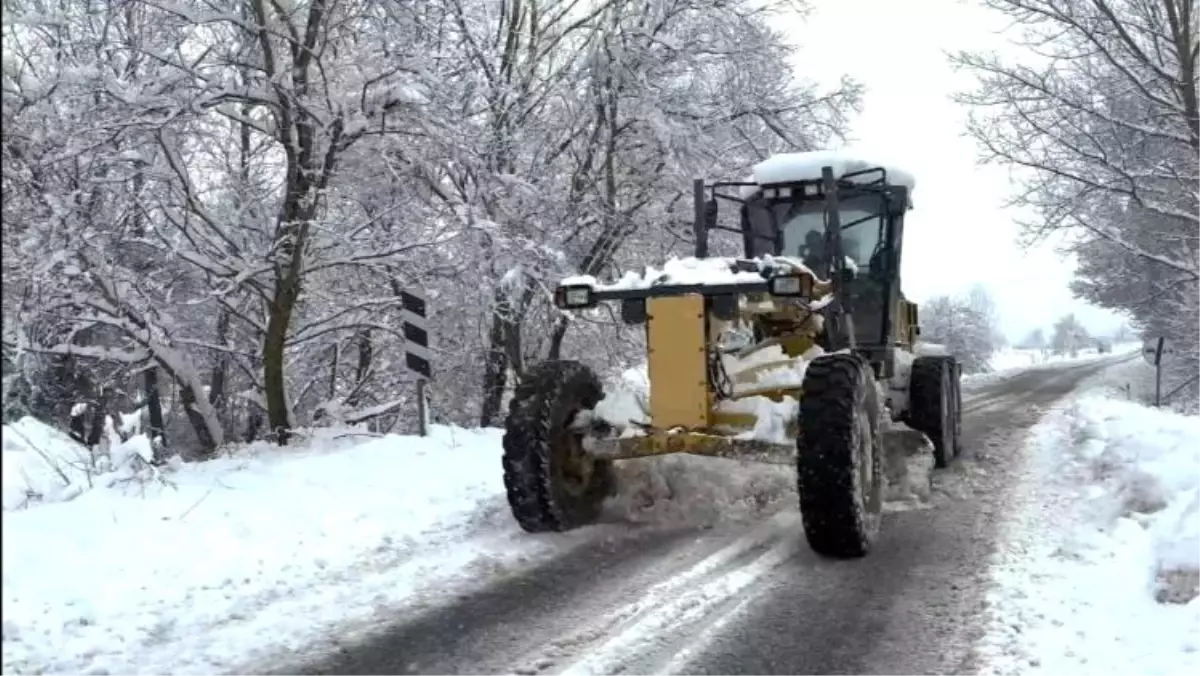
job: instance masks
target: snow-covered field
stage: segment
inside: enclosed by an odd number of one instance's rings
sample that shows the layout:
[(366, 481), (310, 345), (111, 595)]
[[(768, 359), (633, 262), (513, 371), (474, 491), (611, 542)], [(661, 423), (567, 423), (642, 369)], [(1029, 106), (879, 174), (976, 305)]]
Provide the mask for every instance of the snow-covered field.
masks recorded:
[(988, 635), (981, 648), (981, 673), (1022, 674), (1200, 674), (1200, 598), (1196, 597), (1200, 560), (1200, 419), (1154, 409), (1113, 395), (1124, 387), (1113, 379), (1130, 371), (1119, 367), (1096, 378), (1092, 388), (1049, 412), (1030, 437), (1025, 475), (1017, 488), (1018, 501), (1005, 530), (1007, 539), (992, 565)]
[[(513, 524), (504, 501), (497, 433), (434, 427), (429, 438), (391, 436), (379, 438), (325, 430), (303, 444), (283, 450), (257, 443), (211, 462), (168, 469), (157, 476), (128, 469), (90, 476), (85, 449), (30, 418), (4, 429), (3, 673), (187, 673), (242, 672), (273, 653), (320, 642), (336, 624), (340, 636), (419, 609), (423, 604), (535, 562), (580, 542), (585, 535), (569, 534), (551, 539), (525, 535)], [(16, 510), (31, 492), (44, 496)]]
[(1067, 366), (1130, 354), (1141, 350), (1141, 343), (1131, 342), (1114, 345), (1110, 353), (1101, 354), (1094, 348), (1080, 350), (1075, 356), (1065, 355), (1056, 355), (1036, 349), (1006, 347), (995, 352), (990, 359), (991, 372), (965, 375), (962, 380), (967, 388), (973, 388), (996, 382), (1031, 368), (1042, 367)]

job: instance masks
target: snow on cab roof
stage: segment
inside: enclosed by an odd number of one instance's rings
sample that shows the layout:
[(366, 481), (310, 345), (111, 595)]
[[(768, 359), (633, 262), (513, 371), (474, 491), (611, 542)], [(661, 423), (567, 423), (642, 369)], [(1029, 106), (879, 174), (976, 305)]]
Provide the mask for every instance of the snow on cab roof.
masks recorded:
[[(825, 150), (809, 152), (776, 154), (761, 162), (753, 167), (753, 181), (761, 186), (775, 184), (820, 179), (822, 167), (831, 166), (836, 176), (840, 178), (846, 174), (873, 168), (882, 167), (887, 171), (887, 184), (907, 187), (911, 194), (915, 187), (915, 177), (910, 173), (894, 165), (872, 161), (850, 152)], [(861, 180), (868, 181), (876, 179), (877, 175), (869, 174), (863, 176)]]

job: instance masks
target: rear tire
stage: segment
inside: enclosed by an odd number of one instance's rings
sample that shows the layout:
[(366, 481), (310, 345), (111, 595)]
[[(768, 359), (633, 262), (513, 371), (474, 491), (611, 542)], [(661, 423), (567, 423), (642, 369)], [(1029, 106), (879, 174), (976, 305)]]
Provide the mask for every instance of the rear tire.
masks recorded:
[(908, 425), (928, 436), (933, 446), (935, 468), (946, 468), (960, 452), (961, 406), (961, 395), (959, 391), (958, 365), (952, 356), (919, 356), (913, 361), (909, 387), (909, 404)]
[(565, 531), (595, 522), (613, 483), (611, 461), (594, 458), (582, 449), (583, 431), (570, 428), (579, 412), (593, 409), (604, 395), (597, 376), (584, 365), (571, 361), (549, 361), (532, 368), (517, 387), (509, 406), (503, 439), (503, 457), (504, 481), (511, 510), (519, 525), (528, 532)]
[(807, 541), (816, 554), (833, 558), (858, 558), (868, 553), (879, 530), (883, 500), (882, 457), (878, 393), (870, 367), (855, 354), (831, 354), (818, 357), (807, 366), (799, 412), (800, 433), (797, 443), (797, 479), (801, 513)]

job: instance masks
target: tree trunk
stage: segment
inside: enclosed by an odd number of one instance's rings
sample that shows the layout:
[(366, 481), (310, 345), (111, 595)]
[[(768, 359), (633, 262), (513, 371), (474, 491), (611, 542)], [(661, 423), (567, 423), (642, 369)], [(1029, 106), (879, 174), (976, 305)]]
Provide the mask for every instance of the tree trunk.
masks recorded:
[(355, 383), (353, 389), (346, 399), (346, 406), (352, 408), (356, 407), (369, 374), (373, 357), (373, 346), (370, 329), (364, 329), (357, 335), (358, 359), (355, 371)]
[(507, 385), (507, 372), (509, 364), (507, 346), (508, 330), (506, 326), (509, 322), (503, 315), (511, 308), (505, 291), (499, 290), (497, 294), (488, 341), (483, 379), (483, 399), (481, 407), (480, 427), (490, 427), (499, 416), (504, 391)]
[(256, 440), (263, 421), (262, 415), (261, 411), (256, 408), (251, 411), (248, 420), (244, 440), (247, 444)]
[(95, 407), (93, 409), (90, 429), (85, 443), (90, 448), (95, 448), (102, 440), (104, 429), (104, 422), (108, 415), (109, 389), (106, 387), (100, 391)]
[(337, 392), (337, 377), (339, 362), (341, 344), (339, 340), (332, 345), (332, 349), (329, 380), (328, 385), (327, 398), (330, 402), (335, 399)]
[[(156, 437), (160, 440), (158, 444), (152, 443), (152, 448), (164, 447), (166, 443), (161, 397), (159, 388), (158, 369), (156, 365), (152, 365), (143, 372), (143, 385), (145, 392), (149, 423), (149, 436), (152, 442)], [(155, 460), (160, 460), (155, 452)]]
[(272, 303), (263, 348), (264, 389), (267, 411), (268, 434), (272, 436), (279, 445), (286, 445), (290, 437), (290, 420), (285, 391), (284, 352), (287, 332), (294, 300), (288, 289), (288, 283), (284, 281), (283, 286)]
[(87, 409), (86, 409), (78, 415), (72, 415), (70, 418), (70, 437), (81, 444), (86, 444), (87, 436), (87, 430), (85, 420)]
[(547, 358), (550, 360), (557, 360), (561, 358), (561, 350), (562, 346), (568, 326), (568, 320), (564, 317), (560, 317), (557, 321), (552, 333)]
[[(209, 390), (209, 401), (218, 412), (222, 411), (226, 402), (225, 387), (228, 365), (228, 358), (224, 352), (218, 352), (215, 357), (215, 361), (210, 379)], [(223, 309), (219, 311), (216, 329), (216, 343), (222, 346), (226, 345), (231, 317), (229, 312)]]
[(196, 407), (198, 401), (196, 392), (186, 383), (179, 382), (179, 389), (180, 399), (186, 414), (196, 434), (202, 450), (201, 459), (207, 459), (216, 451), (217, 443), (210, 433), (204, 415)]

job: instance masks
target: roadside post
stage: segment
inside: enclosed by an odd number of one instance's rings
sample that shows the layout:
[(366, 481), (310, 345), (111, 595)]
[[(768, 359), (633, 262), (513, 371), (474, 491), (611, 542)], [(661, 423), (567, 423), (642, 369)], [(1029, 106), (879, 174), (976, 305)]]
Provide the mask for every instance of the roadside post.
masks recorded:
[(427, 436), (428, 418), (426, 388), (427, 383), (432, 377), (432, 355), (429, 344), (427, 305), (427, 298), (421, 290), (401, 290), (401, 298), (403, 310), (403, 320), (402, 329), (405, 340), (405, 361), (407, 369), (415, 375), (419, 424), (418, 429), (420, 436)]
[(1162, 356), (1174, 354), (1174, 348), (1166, 346), (1164, 337), (1159, 337), (1155, 339), (1146, 340), (1143, 345), (1142, 354), (1145, 360), (1151, 365), (1155, 367), (1155, 407), (1160, 407), (1162, 400)]

